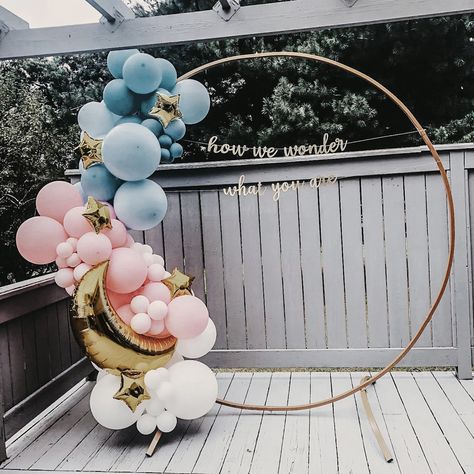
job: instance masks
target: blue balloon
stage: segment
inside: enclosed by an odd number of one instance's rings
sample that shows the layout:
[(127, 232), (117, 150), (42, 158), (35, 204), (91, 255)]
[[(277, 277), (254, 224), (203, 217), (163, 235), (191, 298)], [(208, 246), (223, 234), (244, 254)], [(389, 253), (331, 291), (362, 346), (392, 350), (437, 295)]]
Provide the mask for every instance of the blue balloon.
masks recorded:
[(210, 107), (210, 96), (205, 86), (196, 80), (191, 79), (187, 79), (177, 83), (175, 87), (171, 90), (172, 95), (180, 95), (179, 107), (181, 112), (183, 115), (182, 119), (185, 124), (194, 124), (203, 120), (209, 111)]
[(165, 134), (161, 135), (160, 135), (158, 139), (161, 146), (161, 147), (168, 148), (170, 147), (173, 142), (172, 138), (169, 136)]
[(140, 111), (143, 115), (147, 116), (151, 110), (154, 106), (157, 100), (157, 97), (155, 93), (154, 93), (149, 96), (148, 97), (144, 96), (145, 98), (141, 101), (140, 106)]
[(109, 110), (115, 114), (123, 116), (129, 115), (137, 110), (137, 102), (135, 96), (127, 87), (123, 79), (114, 79), (105, 86), (103, 93), (104, 102)]
[(161, 58), (157, 58), (156, 60), (160, 65), (162, 72), (162, 78), (161, 82), (160, 87), (166, 89), (171, 89), (175, 86), (177, 78), (177, 73), (175, 68), (172, 63), (165, 59)]
[(128, 115), (123, 117), (116, 122), (115, 126), (123, 124), (132, 123), (137, 124), (141, 124), (142, 120), (139, 116), (135, 115)]
[(167, 199), (163, 190), (158, 184), (153, 181), (147, 179), (139, 181), (126, 182), (117, 190), (114, 200), (114, 208), (118, 219), (124, 223), (128, 228), (136, 230), (147, 230), (152, 228), (159, 224), (163, 219), (167, 210)]
[(165, 148), (162, 148), (161, 151), (161, 159), (160, 163), (165, 164), (172, 163), (173, 161), (173, 159), (169, 150)]
[(83, 188), (82, 190), (81, 182), (78, 182), (74, 184), (74, 188), (75, 186), (78, 190), (81, 196), (84, 205), (87, 202), (88, 198), (89, 197), (85, 194)]
[(182, 145), (178, 143), (173, 143), (170, 148), (169, 150), (172, 158), (178, 158), (182, 156), (184, 151)]
[(159, 62), (156, 61), (154, 57), (145, 53), (138, 53), (127, 59), (123, 67), (123, 78), (128, 88), (134, 92), (140, 94), (147, 94), (152, 92), (158, 88), (162, 79), (162, 69)]
[(185, 135), (186, 131), (186, 127), (184, 123), (181, 119), (173, 119), (169, 124), (164, 130), (164, 132), (168, 135), (174, 140), (176, 141), (182, 139)]
[(102, 147), (102, 155), (104, 163), (108, 170), (115, 176), (126, 181), (136, 181), (145, 179), (155, 171), (160, 161), (161, 153), (160, 145), (155, 135), (147, 128), (138, 124), (129, 123), (116, 126), (104, 139)]
[(124, 64), (129, 57), (138, 53), (139, 53), (139, 49), (129, 49), (125, 50), (110, 51), (108, 54), (107, 59), (107, 64), (108, 68), (112, 75), (116, 78), (122, 78), (122, 69)]
[(155, 136), (159, 136), (163, 131), (162, 123), (155, 119), (146, 119), (141, 122), (141, 125), (147, 128), (155, 134)]
[(84, 192), (87, 196), (92, 196), (96, 199), (102, 201), (108, 201), (112, 199), (116, 191), (123, 182), (109, 172), (105, 166), (101, 164), (96, 164), (83, 171), (81, 178), (81, 185)]
[(101, 138), (111, 130), (119, 118), (117, 115), (112, 113), (103, 102), (90, 102), (82, 106), (78, 113), (78, 123), (81, 129), (86, 132), (92, 137), (97, 139)]

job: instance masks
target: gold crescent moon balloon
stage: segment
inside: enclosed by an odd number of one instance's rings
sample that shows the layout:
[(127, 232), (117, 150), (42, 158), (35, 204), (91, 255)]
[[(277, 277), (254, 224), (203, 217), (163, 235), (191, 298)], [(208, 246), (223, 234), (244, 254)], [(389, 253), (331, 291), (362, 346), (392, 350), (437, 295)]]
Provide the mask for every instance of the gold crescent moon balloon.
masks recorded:
[(149, 398), (144, 382), (144, 376), (146, 372), (164, 366), (172, 357), (177, 338), (170, 336), (160, 339), (137, 334), (133, 331), (122, 321), (113, 308), (108, 298), (105, 286), (105, 280), (109, 261), (99, 264), (87, 272), (78, 284), (73, 297), (72, 328), (78, 342), (84, 349), (89, 359), (103, 369), (113, 374), (121, 376), (122, 382), (120, 389), (113, 397), (122, 400), (134, 411), (140, 402)]

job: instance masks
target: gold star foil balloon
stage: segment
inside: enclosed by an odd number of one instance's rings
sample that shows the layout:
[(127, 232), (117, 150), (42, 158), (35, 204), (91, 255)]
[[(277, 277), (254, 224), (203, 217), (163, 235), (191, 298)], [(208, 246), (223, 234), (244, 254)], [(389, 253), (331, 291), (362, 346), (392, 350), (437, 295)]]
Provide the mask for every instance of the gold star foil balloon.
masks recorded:
[(101, 203), (94, 199), (94, 198), (89, 195), (86, 209), (82, 214), (91, 224), (97, 234), (104, 228), (112, 228), (110, 216), (110, 212), (107, 205)]
[(172, 272), (172, 274), (167, 278), (162, 280), (162, 283), (166, 285), (170, 291), (171, 297), (172, 298), (179, 296), (188, 294), (192, 294), (190, 288), (194, 277), (191, 277), (181, 272), (176, 268)]
[(76, 149), (79, 151), (84, 168), (87, 169), (91, 166), (103, 162), (102, 155), (102, 146), (103, 140), (99, 139), (92, 138), (87, 132), (84, 132), (80, 143)]
[(159, 120), (165, 128), (168, 126), (171, 121), (182, 117), (182, 113), (179, 109), (179, 103), (180, 97), (179, 95), (169, 96), (159, 93), (157, 93), (156, 103), (148, 114)]
[(144, 373), (136, 371), (124, 371), (120, 373), (121, 381), (121, 385), (119, 390), (115, 394), (113, 398), (115, 399), (124, 401), (130, 409), (134, 412), (140, 403), (145, 400), (150, 399), (150, 397), (147, 391), (144, 381)]

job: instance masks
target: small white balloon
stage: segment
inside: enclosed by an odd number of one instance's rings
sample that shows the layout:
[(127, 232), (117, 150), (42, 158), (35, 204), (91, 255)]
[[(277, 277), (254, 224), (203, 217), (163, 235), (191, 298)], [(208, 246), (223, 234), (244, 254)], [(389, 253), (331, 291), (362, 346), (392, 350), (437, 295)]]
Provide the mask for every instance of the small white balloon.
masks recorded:
[(142, 253), (142, 246), (144, 245), (139, 242), (134, 242), (131, 246), (132, 249), (140, 253)]
[(147, 297), (143, 295), (138, 295), (131, 299), (130, 306), (133, 312), (137, 314), (138, 313), (146, 313), (148, 309), (149, 303), (149, 301)]
[[(156, 281), (156, 282), (160, 281), (164, 278), (166, 271), (163, 266), (157, 263), (152, 263), (148, 268), (148, 279), (151, 281)], [(152, 257), (151, 258), (153, 261)]]
[(153, 260), (153, 263), (156, 263), (161, 265), (164, 266), (165, 264), (163, 257), (157, 254), (153, 254), (152, 256)]
[(175, 364), (168, 369), (171, 384), (174, 390), (173, 396), (164, 400), (165, 408), (179, 418), (188, 420), (198, 418), (206, 414), (213, 406), (217, 398), (218, 388), (217, 380), (215, 375), (209, 367), (202, 363), (194, 360), (186, 360)]
[(175, 364), (180, 362), (184, 361), (184, 359), (182, 355), (175, 351), (171, 358), (168, 362), (164, 367), (168, 369)]
[(166, 317), (168, 310), (168, 306), (162, 301), (157, 300), (150, 303), (149, 307), (147, 312), (151, 319), (158, 321), (162, 321)]
[(153, 254), (153, 250), (151, 246), (147, 244), (143, 244), (141, 248), (141, 252), (145, 254), (149, 254), (151, 255)]
[(153, 258), (151, 254), (147, 253), (143, 253), (141, 254), (148, 268), (149, 267), (152, 265), (153, 265)]
[(126, 428), (134, 424), (143, 413), (145, 408), (141, 402), (138, 406), (134, 413), (122, 400), (117, 400), (113, 398), (116, 392), (120, 389), (121, 383), (120, 377), (110, 374), (108, 374), (98, 380), (91, 393), (90, 402), (91, 412), (97, 422), (106, 428), (115, 430)]
[(168, 381), (162, 381), (164, 382), (160, 383), (156, 391), (156, 394), (159, 400), (165, 403), (165, 407), (166, 406), (166, 402), (173, 398), (175, 395), (175, 390), (172, 384)]
[(217, 334), (216, 332), (216, 328), (212, 320), (209, 318), (207, 326), (205, 330), (201, 334), (194, 338), (188, 339), (178, 339), (175, 349), (178, 353), (187, 358), (195, 359), (203, 356), (211, 350), (215, 343)]
[(175, 428), (177, 423), (177, 419), (176, 416), (171, 413), (167, 411), (165, 411), (159, 415), (156, 420), (156, 425), (157, 427), (160, 431), (165, 433), (170, 432)]
[(164, 406), (162, 402), (153, 396), (152, 398), (143, 402), (145, 405), (145, 409), (146, 413), (147, 413), (155, 417), (156, 417), (161, 414), (164, 410)]
[(138, 313), (131, 319), (130, 323), (130, 327), (138, 334), (144, 334), (150, 330), (151, 326), (151, 318), (145, 313)]
[(159, 369), (150, 370), (145, 374), (144, 379), (145, 384), (149, 391), (153, 391), (157, 389), (160, 384), (164, 382), (169, 380), (168, 370), (163, 367), (157, 368)]
[(156, 425), (156, 417), (153, 416), (149, 414), (144, 414), (138, 419), (136, 424), (137, 428), (137, 429), (141, 434), (146, 435), (150, 434), (154, 432), (157, 426)]

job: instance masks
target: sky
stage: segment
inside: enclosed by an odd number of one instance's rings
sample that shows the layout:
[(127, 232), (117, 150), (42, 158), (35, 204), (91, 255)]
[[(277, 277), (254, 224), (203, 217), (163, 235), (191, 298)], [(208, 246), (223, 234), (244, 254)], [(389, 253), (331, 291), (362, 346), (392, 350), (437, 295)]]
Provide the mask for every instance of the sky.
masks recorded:
[(93, 23), (98, 22), (101, 15), (84, 0), (0, 0), (0, 5), (4, 7), (28, 22), (31, 28), (66, 25), (85, 23)]

